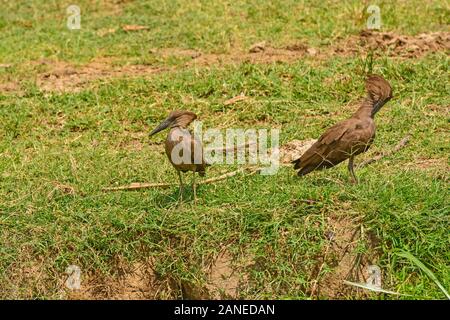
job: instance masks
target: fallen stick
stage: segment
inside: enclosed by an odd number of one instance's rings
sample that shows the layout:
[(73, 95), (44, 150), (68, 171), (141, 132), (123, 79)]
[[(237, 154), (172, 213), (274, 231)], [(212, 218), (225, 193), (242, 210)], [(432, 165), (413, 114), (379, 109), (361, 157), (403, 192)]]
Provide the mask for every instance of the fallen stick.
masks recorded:
[(115, 187), (108, 187), (101, 189), (104, 191), (111, 191), (130, 190), (134, 190), (148, 188), (166, 188), (176, 185), (172, 183), (131, 183), (133, 184), (123, 186)]
[[(169, 183), (135, 183), (123, 186), (115, 187), (108, 187), (101, 189), (104, 191), (125, 191), (142, 189), (155, 188), (167, 188), (172, 186), (176, 186), (179, 184)], [(199, 181), (197, 184), (198, 185), (210, 184), (219, 181), (227, 179), (245, 171), (248, 171), (248, 175), (251, 175), (257, 172), (261, 168), (242, 168), (235, 171), (229, 172), (219, 176)]]
[(249, 175), (256, 173), (258, 170), (258, 168), (248, 169), (250, 168), (243, 168), (238, 170), (229, 172), (217, 177), (207, 179), (199, 182), (198, 184), (207, 184), (223, 180), (227, 179), (236, 175), (240, 173), (248, 170), (249, 171)]
[(390, 150), (386, 152), (383, 152), (380, 154), (364, 161), (360, 163), (356, 168), (360, 168), (379, 160), (385, 157), (391, 156), (393, 154), (397, 152), (406, 146), (409, 141), (411, 137), (411, 134), (406, 135), (402, 140), (400, 140), (398, 144)]

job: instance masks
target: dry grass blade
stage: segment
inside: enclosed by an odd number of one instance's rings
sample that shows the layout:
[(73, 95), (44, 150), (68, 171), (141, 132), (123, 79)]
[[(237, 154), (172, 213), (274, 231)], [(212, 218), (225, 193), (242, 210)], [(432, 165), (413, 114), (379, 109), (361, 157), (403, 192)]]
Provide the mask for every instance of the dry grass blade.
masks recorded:
[(148, 26), (132, 25), (126, 25), (121, 28), (125, 31), (135, 31), (146, 30), (150, 28)]
[(97, 35), (101, 37), (106, 36), (106, 35), (115, 33), (118, 30), (115, 28), (103, 28), (105, 29), (101, 29), (96, 32)]
[(406, 295), (404, 294), (400, 294), (400, 293), (382, 289), (382, 288), (377, 287), (372, 285), (368, 285), (363, 283), (357, 283), (345, 280), (343, 282), (348, 285), (349, 285), (365, 289), (375, 292), (397, 295)]
[(248, 99), (248, 97), (242, 94), (240, 95), (239, 95), (230, 99), (226, 100), (224, 103), (225, 106), (227, 106), (235, 103), (241, 101)]

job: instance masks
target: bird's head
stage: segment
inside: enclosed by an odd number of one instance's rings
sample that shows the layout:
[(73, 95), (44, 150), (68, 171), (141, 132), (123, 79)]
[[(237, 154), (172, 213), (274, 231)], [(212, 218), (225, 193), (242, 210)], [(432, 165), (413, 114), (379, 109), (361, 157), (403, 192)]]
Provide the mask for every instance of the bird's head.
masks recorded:
[(366, 81), (366, 89), (368, 94), (368, 98), (372, 101), (373, 105), (372, 116), (376, 114), (380, 110), (382, 106), (390, 100), (393, 96), (392, 88), (388, 81), (387, 81), (382, 77), (378, 75), (370, 75)]
[(172, 111), (166, 119), (157, 126), (154, 130), (150, 132), (150, 136), (152, 136), (157, 133), (167, 128), (180, 127), (185, 128), (193, 121), (197, 118), (196, 114), (192, 112), (184, 110), (175, 110), (177, 111)]

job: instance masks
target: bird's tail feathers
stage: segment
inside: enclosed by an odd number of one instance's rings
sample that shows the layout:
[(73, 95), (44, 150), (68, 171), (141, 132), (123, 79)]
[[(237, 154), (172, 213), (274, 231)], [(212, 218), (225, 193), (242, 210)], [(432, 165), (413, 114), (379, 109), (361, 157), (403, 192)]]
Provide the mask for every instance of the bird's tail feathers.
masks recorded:
[(291, 161), (291, 164), (294, 164), (294, 169), (299, 169), (300, 167), (300, 165), (301, 161), (299, 157), (298, 159)]

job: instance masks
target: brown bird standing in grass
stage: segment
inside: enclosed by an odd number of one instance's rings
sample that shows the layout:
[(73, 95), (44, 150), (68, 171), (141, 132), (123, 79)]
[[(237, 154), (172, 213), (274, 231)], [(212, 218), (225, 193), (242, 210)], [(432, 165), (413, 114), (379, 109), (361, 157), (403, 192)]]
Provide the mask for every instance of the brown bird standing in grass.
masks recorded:
[(360, 107), (352, 117), (335, 125), (327, 130), (300, 158), (291, 162), (295, 164), (294, 169), (300, 169), (297, 175), (302, 176), (315, 170), (319, 170), (332, 167), (349, 158), (348, 169), (354, 183), (358, 183), (355, 175), (353, 165), (354, 157), (359, 154), (368, 150), (375, 137), (375, 126), (374, 117), (381, 107), (392, 98), (392, 89), (389, 83), (383, 77), (376, 75), (370, 75), (366, 81), (367, 96), (363, 101)]
[(205, 169), (208, 164), (206, 162), (203, 157), (203, 148), (201, 143), (187, 128), (188, 125), (197, 118), (197, 115), (190, 111), (179, 110), (175, 111), (172, 111), (164, 121), (149, 134), (151, 136), (169, 127), (170, 129), (165, 142), (165, 150), (169, 160), (177, 171), (180, 185), (180, 199), (182, 200), (183, 184), (181, 172), (193, 171), (193, 183), (194, 201), (197, 202), (195, 175), (196, 171), (201, 176), (205, 176)]

